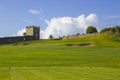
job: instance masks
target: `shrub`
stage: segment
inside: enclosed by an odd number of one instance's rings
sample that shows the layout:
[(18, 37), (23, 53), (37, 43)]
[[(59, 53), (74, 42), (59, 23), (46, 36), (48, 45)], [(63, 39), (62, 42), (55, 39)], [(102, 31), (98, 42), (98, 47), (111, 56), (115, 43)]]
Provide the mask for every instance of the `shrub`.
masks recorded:
[(55, 38), (51, 35), (49, 35), (49, 39), (53, 39)]
[(106, 28), (102, 30), (101, 29), (101, 33), (107, 32), (120, 33), (120, 26), (114, 26), (116, 27), (112, 27)]
[(93, 26), (88, 26), (87, 30), (86, 28), (86, 33), (88, 34), (93, 33), (97, 33), (97, 29)]

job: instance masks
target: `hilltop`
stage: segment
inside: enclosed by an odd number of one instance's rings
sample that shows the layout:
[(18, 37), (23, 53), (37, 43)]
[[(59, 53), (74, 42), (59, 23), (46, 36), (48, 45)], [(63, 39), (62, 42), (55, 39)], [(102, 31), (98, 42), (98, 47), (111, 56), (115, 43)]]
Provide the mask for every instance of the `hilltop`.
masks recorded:
[[(115, 41), (109, 38), (108, 34), (97, 34), (99, 35), (88, 37), (78, 38), (63, 40), (46, 40), (30, 41), (17, 43), (5, 45), (1, 45), (0, 48), (0, 55), (1, 62), (0, 66), (88, 66), (92, 65), (93, 66), (98, 66), (96, 65), (102, 66), (110, 66), (119, 67), (119, 65), (111, 64), (112, 63), (104, 64), (105, 63), (103, 61), (106, 60), (106, 55), (108, 58), (108, 62), (109, 61), (113, 62), (111, 60), (115, 60), (118, 58), (115, 58), (116, 54), (118, 57), (119, 55), (120, 42), (119, 41)], [(103, 65), (97, 63), (97, 65), (96, 64), (95, 65), (96, 61), (102, 61), (104, 63), (102, 64)], [(112, 58), (110, 55), (110, 54), (115, 55)], [(84, 58), (87, 58), (87, 60), (84, 60)], [(95, 57), (90, 57), (90, 55), (93, 56)], [(109, 58), (110, 56), (111, 58), (109, 60)], [(108, 38), (105, 37), (108, 36)], [(95, 59), (94, 61), (92, 60)], [(102, 56), (99, 56), (100, 55)], [(72, 63), (74, 64), (71, 64)]]
[[(22, 42), (11, 44), (6, 44), (0, 45), (0, 70), (2, 71), (0, 75), (0, 79), (3, 80), (11, 80), (11, 78), (16, 80), (45, 80), (49, 79), (58, 80), (67, 80), (65, 79), (72, 80), (79, 80), (83, 79), (90, 80), (107, 80), (111, 79), (114, 80), (118, 79), (119, 80), (120, 78), (119, 73), (120, 75), (120, 53), (119, 55), (120, 49), (120, 44), (119, 40), (114, 39), (114, 37), (108, 37), (112, 35), (110, 34), (98, 34), (94, 36), (90, 36), (79, 38), (74, 38), (62, 40), (44, 40), (30, 41)], [(103, 77), (100, 76), (105, 76)]]

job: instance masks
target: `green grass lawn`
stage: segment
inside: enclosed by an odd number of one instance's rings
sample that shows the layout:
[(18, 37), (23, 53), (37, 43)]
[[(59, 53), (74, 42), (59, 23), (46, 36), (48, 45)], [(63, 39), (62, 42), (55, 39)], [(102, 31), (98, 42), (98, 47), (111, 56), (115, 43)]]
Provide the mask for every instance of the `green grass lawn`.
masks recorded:
[(120, 78), (120, 69), (116, 68), (112, 68), (100, 67), (91, 67), (93, 68), (85, 67), (12, 67), (9, 71), (8, 67), (1, 67), (0, 70), (0, 76), (1, 80), (119, 80)]
[[(61, 40), (44, 40), (36, 41), (24, 42), (12, 44), (4, 45), (0, 45), (0, 80), (120, 80), (120, 42), (108, 41), (100, 40), (102, 41), (96, 40), (93, 38), (81, 38), (81, 39)], [(65, 44), (82, 44), (84, 43), (90, 43), (93, 45), (91, 46), (78, 46), (76, 45), (72, 46), (68, 46)], [(11, 67), (11, 69), (8, 68)]]

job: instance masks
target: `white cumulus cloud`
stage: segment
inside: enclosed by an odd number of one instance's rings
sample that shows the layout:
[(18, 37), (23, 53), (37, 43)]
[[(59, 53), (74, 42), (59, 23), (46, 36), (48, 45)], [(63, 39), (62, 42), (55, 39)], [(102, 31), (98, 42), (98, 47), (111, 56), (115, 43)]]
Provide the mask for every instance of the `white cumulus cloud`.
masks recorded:
[(63, 17), (53, 18), (50, 20), (45, 20), (46, 25), (47, 23), (47, 27), (44, 31), (43, 29), (41, 33), (41, 38), (46, 39), (50, 38), (49, 37), (49, 35), (54, 35), (52, 36), (56, 38), (60, 36), (72, 35), (78, 33), (85, 33), (86, 28), (91, 25), (96, 26), (98, 22), (98, 18), (96, 14), (91, 14), (87, 16), (83, 15), (81, 15), (77, 17)]
[(26, 31), (26, 29), (22, 29), (20, 30), (15, 34), (18, 36), (23, 36), (23, 33), (27, 32)]

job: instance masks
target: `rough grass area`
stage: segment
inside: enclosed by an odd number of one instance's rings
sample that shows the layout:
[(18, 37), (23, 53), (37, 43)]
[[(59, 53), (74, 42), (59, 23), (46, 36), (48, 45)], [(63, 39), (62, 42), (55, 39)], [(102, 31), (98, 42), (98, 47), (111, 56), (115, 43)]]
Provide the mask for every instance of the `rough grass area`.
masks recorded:
[[(63, 40), (45, 40), (35, 41), (16, 43), (14, 44), (0, 45), (0, 80), (120, 80), (120, 42), (118, 41), (112, 41), (101, 39), (100, 41), (100, 37), (95, 36), (93, 37), (89, 37), (77, 39)], [(93, 46), (81, 46), (83, 47), (77, 46), (66, 46), (66, 44), (72, 44), (76, 45), (81, 44), (83, 44), (87, 45), (84, 43), (90, 43), (95, 45)]]

